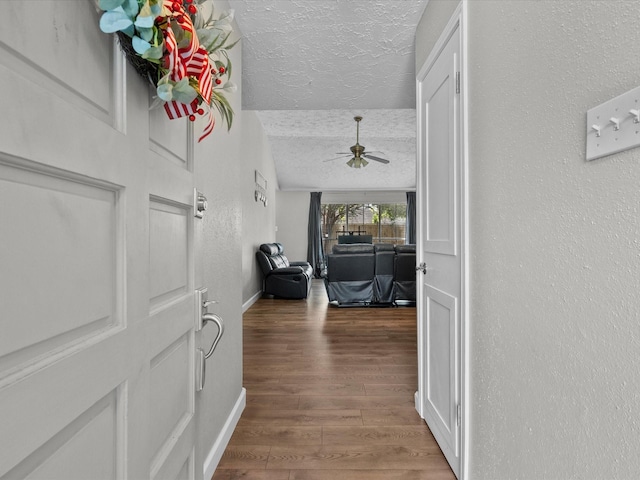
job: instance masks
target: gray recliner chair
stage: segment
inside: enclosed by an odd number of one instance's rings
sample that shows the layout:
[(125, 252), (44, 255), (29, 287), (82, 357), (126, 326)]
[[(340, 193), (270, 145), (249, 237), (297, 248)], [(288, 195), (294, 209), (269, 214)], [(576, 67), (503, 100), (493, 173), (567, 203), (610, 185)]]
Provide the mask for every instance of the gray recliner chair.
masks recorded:
[(329, 301), (342, 306), (354, 306), (371, 304), (374, 300), (374, 269), (375, 263), (374, 246), (370, 244), (339, 244), (333, 246), (332, 253), (326, 256), (327, 270), (325, 278), (325, 285)]
[(263, 283), (263, 293), (283, 298), (294, 299), (305, 299), (309, 294), (311, 287), (313, 275), (313, 267), (307, 262), (290, 262), (284, 254), (284, 247), (279, 243), (267, 243), (260, 245), (259, 249), (256, 253), (256, 257), (264, 276)]

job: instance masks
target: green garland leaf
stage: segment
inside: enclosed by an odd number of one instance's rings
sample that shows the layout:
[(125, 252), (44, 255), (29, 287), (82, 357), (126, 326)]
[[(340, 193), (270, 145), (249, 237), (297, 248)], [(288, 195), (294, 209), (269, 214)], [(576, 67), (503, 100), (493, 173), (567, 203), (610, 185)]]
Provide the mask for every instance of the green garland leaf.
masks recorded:
[(177, 101), (186, 104), (190, 104), (198, 95), (196, 90), (190, 85), (188, 77), (184, 77), (178, 82), (174, 84), (172, 94), (173, 92), (173, 98)]
[(135, 51), (144, 58), (144, 54), (151, 48), (151, 46), (149, 42), (135, 35), (132, 39), (132, 45)]
[(139, 12), (139, 8), (138, 1), (136, 0), (124, 0), (122, 7), (125, 12), (131, 19), (135, 18), (138, 14)]
[(119, 6), (118, 9), (112, 11), (108, 11), (103, 14), (100, 20), (100, 29), (105, 33), (113, 33), (124, 30), (133, 25), (132, 21)]
[(119, 7), (123, 4), (125, 0), (100, 0), (99, 3), (99, 8), (102, 10), (107, 11), (115, 9), (115, 8)]

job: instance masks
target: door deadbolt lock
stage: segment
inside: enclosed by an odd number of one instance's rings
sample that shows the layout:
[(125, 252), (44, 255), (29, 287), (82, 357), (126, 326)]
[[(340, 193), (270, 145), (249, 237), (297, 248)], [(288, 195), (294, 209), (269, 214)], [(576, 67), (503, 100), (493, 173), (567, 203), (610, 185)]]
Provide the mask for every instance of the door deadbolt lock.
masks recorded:
[(206, 209), (207, 209), (208, 205), (206, 197), (200, 192), (194, 189), (194, 216), (198, 218), (202, 218)]

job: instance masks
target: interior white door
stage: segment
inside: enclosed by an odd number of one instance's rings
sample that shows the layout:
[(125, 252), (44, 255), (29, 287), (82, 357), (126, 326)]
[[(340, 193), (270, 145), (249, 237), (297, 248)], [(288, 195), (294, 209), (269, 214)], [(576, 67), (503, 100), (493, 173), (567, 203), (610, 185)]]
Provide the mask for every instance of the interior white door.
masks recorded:
[(0, 469), (1, 479), (199, 479), (194, 463), (194, 291), (192, 134), (185, 121), (168, 121), (161, 110), (148, 112), (149, 88), (127, 66), (112, 37), (102, 33), (98, 26), (99, 15), (93, 1), (35, 1), (13, 0), (2, 2), (4, 22), (0, 34), (0, 262), (0, 300), (2, 333), (0, 339)]
[(420, 155), (418, 173), (418, 261), (426, 266), (423, 273), (418, 273), (419, 397), (419, 411), (429, 426), (454, 472), (458, 477), (460, 470), (460, 343), (461, 253), (460, 238), (461, 224), (459, 131), (460, 127), (459, 102), (457, 87), (460, 53), (460, 33), (457, 27), (419, 84), (418, 101)]

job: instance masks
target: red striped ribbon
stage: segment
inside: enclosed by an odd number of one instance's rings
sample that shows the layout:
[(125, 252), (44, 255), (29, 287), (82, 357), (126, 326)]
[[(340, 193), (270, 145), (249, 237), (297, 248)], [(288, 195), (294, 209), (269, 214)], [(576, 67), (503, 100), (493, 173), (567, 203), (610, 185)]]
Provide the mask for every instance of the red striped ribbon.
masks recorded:
[[(198, 81), (198, 93), (207, 107), (208, 122), (203, 131), (200, 141), (210, 134), (214, 127), (215, 120), (209, 107), (212, 92), (213, 82), (212, 71), (208, 54), (205, 48), (200, 46), (196, 32), (189, 16), (180, 5), (180, 10), (173, 14), (183, 16), (183, 22), (178, 25), (187, 33), (188, 43), (183, 47), (179, 49), (170, 23), (163, 30), (166, 54), (165, 55), (167, 68), (172, 81), (177, 82), (186, 76), (195, 77)], [(169, 118), (174, 119), (196, 114), (199, 102), (197, 98), (189, 105), (174, 101), (166, 102), (164, 108)], [(175, 3), (171, 0), (164, 0), (165, 9)]]

